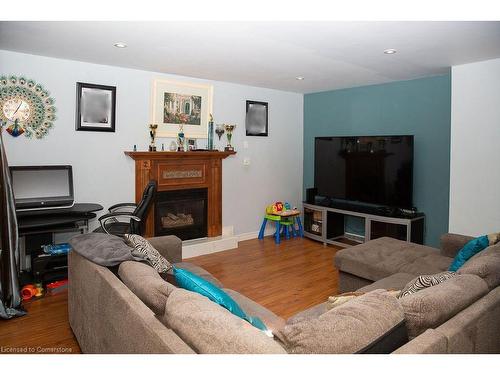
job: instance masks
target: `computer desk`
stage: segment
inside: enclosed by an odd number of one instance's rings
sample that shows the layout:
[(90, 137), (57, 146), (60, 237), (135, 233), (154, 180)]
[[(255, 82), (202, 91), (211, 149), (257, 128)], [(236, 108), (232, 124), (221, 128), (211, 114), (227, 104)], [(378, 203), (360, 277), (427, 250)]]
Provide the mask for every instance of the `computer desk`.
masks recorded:
[(66, 208), (57, 208), (21, 211), (16, 212), (20, 242), (20, 271), (30, 271), (32, 266), (31, 258), (37, 256), (42, 253), (41, 246), (54, 243), (54, 233), (74, 232), (85, 233), (89, 231), (89, 220), (97, 216), (96, 212), (103, 210), (103, 206), (95, 203), (76, 203), (72, 207)]

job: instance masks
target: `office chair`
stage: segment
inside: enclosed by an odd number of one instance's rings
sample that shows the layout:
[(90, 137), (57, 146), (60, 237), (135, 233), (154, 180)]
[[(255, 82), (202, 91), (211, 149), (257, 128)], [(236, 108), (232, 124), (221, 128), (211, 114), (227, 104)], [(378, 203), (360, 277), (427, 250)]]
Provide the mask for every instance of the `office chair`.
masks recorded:
[[(95, 232), (105, 233), (123, 237), (126, 234), (134, 234), (143, 235), (145, 230), (145, 222), (156, 193), (156, 181), (150, 181), (144, 189), (141, 201), (137, 204), (133, 203), (120, 203), (109, 207), (109, 213), (102, 216), (98, 219), (100, 223), (101, 227), (93, 231)], [(119, 221), (119, 219), (128, 219), (128, 221)]]

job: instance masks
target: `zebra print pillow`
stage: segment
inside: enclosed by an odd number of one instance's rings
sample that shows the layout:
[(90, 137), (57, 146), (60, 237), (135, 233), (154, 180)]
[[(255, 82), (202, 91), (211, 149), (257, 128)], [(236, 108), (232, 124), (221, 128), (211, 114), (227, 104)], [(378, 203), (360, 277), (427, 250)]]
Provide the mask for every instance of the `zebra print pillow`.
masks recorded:
[(433, 275), (422, 275), (410, 281), (401, 291), (398, 297), (399, 298), (415, 293), (421, 290), (441, 283), (457, 275), (455, 272), (450, 271), (446, 271)]
[(145, 239), (142, 236), (133, 234), (125, 234), (125, 240), (127, 244), (132, 248), (132, 255), (143, 259), (149, 264), (160, 274), (165, 274), (172, 268), (172, 264), (171, 264)]

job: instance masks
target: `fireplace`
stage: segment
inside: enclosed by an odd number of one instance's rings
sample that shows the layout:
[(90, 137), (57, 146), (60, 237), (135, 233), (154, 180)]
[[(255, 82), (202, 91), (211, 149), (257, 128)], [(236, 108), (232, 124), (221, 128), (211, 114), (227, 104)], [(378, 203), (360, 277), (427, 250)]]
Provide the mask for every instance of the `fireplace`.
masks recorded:
[[(220, 236), (222, 232), (222, 159), (235, 154), (234, 150), (227, 152), (213, 151), (165, 152), (160, 151), (154, 152), (124, 152), (135, 161), (135, 190), (136, 202), (140, 201), (145, 186), (152, 180), (157, 182), (157, 200), (148, 214), (145, 227), (145, 237), (150, 237), (167, 234), (174, 234), (183, 239)], [(202, 191), (205, 197), (192, 197), (184, 195)], [(204, 226), (201, 225), (201, 219), (204, 219)], [(177, 199), (184, 202), (176, 202)], [(197, 233), (193, 233), (196, 229)]]
[(155, 236), (174, 235), (183, 240), (207, 237), (207, 214), (208, 192), (206, 188), (200, 189), (188, 189), (157, 192), (155, 199)]

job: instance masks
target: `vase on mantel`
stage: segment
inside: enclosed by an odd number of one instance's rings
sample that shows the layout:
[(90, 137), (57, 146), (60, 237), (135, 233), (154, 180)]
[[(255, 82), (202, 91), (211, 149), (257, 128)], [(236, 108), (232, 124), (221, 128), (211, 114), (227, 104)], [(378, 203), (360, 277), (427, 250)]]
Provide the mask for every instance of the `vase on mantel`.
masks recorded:
[(209, 150), (213, 150), (214, 131), (214, 126), (213, 117), (211, 113), (210, 115), (210, 119), (208, 125), (208, 140), (207, 149)]

